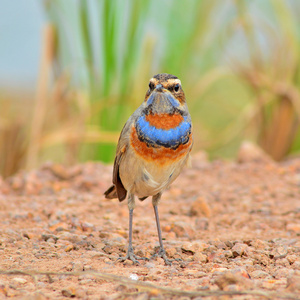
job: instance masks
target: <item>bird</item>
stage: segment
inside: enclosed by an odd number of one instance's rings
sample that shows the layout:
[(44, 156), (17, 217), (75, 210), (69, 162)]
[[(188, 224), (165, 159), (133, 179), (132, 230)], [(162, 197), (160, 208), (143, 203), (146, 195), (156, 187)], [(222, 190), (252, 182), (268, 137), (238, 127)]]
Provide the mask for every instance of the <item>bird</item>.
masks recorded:
[(154, 255), (163, 258), (166, 265), (172, 265), (172, 260), (168, 259), (163, 244), (158, 211), (158, 207), (162, 194), (179, 175), (184, 167), (190, 161), (190, 154), (193, 144), (192, 121), (187, 105), (185, 95), (179, 78), (170, 74), (163, 73), (153, 76), (149, 82), (149, 86), (143, 102), (129, 118), (121, 132), (118, 143), (114, 163), (112, 180), (113, 184), (104, 194), (107, 199), (118, 198), (120, 202), (127, 198), (129, 213), (129, 240), (127, 253), (126, 257), (119, 257), (120, 261), (130, 260), (139, 265), (138, 260), (143, 259), (135, 255), (132, 243), (133, 211), (135, 207), (135, 197), (142, 201), (151, 196), (153, 205), (159, 242), (159, 251)]

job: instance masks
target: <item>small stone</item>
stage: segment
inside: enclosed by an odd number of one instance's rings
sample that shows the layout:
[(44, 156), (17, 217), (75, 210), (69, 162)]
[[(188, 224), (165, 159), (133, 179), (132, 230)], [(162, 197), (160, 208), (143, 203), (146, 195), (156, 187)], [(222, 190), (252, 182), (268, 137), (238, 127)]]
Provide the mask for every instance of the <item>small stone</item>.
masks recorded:
[(217, 267), (218, 268), (213, 268), (211, 271), (211, 273), (215, 275), (218, 274), (223, 274), (223, 273), (228, 271), (228, 270), (227, 268)]
[(251, 273), (251, 278), (256, 279), (272, 279), (273, 277), (269, 274), (268, 273), (261, 270), (256, 270)]
[(193, 203), (190, 210), (190, 215), (193, 216), (201, 216), (210, 217), (211, 215), (211, 210), (207, 202), (203, 197), (198, 197)]
[(208, 230), (209, 224), (208, 218), (204, 218), (204, 217), (202, 218), (197, 218), (195, 222), (195, 228), (200, 231)]
[(270, 156), (267, 155), (260, 147), (249, 141), (243, 141), (238, 152), (237, 158), (237, 162), (240, 163), (258, 162), (263, 163), (269, 163), (273, 162), (273, 161)]
[(256, 263), (258, 263), (262, 265), (267, 266), (270, 264), (270, 259), (268, 258), (266, 254), (262, 253), (258, 253), (254, 255), (254, 256)]
[(296, 260), (297, 262), (298, 257), (296, 255), (292, 254), (293, 255), (288, 255), (286, 258), (290, 264), (293, 264)]
[(270, 290), (274, 289), (276, 285), (276, 280), (272, 279), (268, 280), (266, 280), (262, 281), (262, 288)]
[(174, 258), (174, 255), (178, 254), (177, 253), (177, 251), (175, 247), (171, 247), (173, 248), (168, 248), (165, 250), (168, 257), (170, 258)]
[(69, 178), (70, 177), (67, 169), (63, 166), (59, 164), (54, 164), (48, 167), (50, 171), (52, 171), (53, 174), (60, 179), (65, 180)]
[(49, 230), (53, 231), (57, 231), (57, 232), (61, 231), (65, 231), (69, 229), (69, 225), (67, 223), (63, 222), (58, 222), (54, 224), (50, 226), (49, 225)]
[(69, 252), (74, 249), (74, 245), (71, 244), (71, 245), (66, 246), (64, 250), (65, 252)]
[(231, 250), (234, 257), (241, 256), (244, 254), (245, 254), (246, 250), (249, 247), (246, 244), (238, 243), (234, 245)]
[(81, 241), (81, 239), (79, 235), (70, 233), (71, 232), (65, 231), (64, 232), (60, 232), (58, 233), (59, 239), (64, 240), (66, 240), (72, 243), (76, 243)]
[(288, 231), (292, 231), (298, 233), (300, 232), (300, 223), (290, 223), (286, 225), (286, 228)]
[(267, 248), (268, 248), (268, 243), (264, 241), (257, 239), (255, 240), (250, 242), (250, 245), (256, 249), (263, 250)]
[(17, 278), (13, 278), (13, 280), (12, 280), (14, 284), (23, 284), (27, 283), (27, 280), (25, 278), (19, 277), (15, 277)]
[(81, 226), (83, 231), (88, 231), (90, 232), (95, 230), (95, 226), (93, 224), (86, 222), (82, 223)]
[(221, 250), (217, 250), (219, 251), (214, 251), (210, 254), (207, 256), (207, 260), (210, 262), (219, 263), (224, 263), (225, 260), (226, 262), (226, 258), (223, 251)]
[(30, 233), (26, 233), (28, 232), (24, 233), (23, 232), (23, 236), (28, 239), (33, 239), (34, 238), (34, 234)]
[(201, 262), (202, 263), (206, 263), (207, 261), (207, 257), (206, 255), (201, 253), (202, 252), (196, 252), (193, 257), (193, 261)]
[(289, 261), (285, 258), (281, 259), (277, 259), (275, 263), (276, 266), (280, 266), (289, 267), (290, 265)]
[(206, 244), (200, 241), (194, 241), (192, 242), (187, 242), (183, 244), (181, 248), (183, 251), (190, 252), (193, 254), (197, 252), (201, 252), (208, 248), (208, 244)]
[(84, 265), (83, 269), (84, 267), (84, 271), (88, 271), (93, 270), (93, 267), (90, 265)]
[(63, 296), (68, 297), (75, 297), (76, 295), (76, 288), (74, 286), (70, 286), (66, 288), (61, 291)]
[(72, 271), (79, 272), (83, 271), (84, 269), (83, 263), (79, 262), (72, 262)]
[(292, 265), (293, 269), (300, 270), (300, 261), (298, 260), (296, 260)]
[(0, 297), (2, 293), (6, 298), (7, 294), (7, 287), (4, 283), (0, 282)]
[(75, 292), (76, 297), (79, 298), (86, 298), (86, 292), (85, 290), (81, 288), (77, 288)]
[(189, 224), (185, 222), (180, 221), (172, 224), (172, 231), (175, 232), (176, 236), (179, 237), (187, 237), (191, 239), (193, 239), (195, 236), (195, 231), (190, 224)]
[(129, 278), (133, 280), (137, 281), (139, 278), (137, 274), (130, 274)]
[(276, 259), (287, 257), (286, 256), (288, 252), (287, 249), (287, 247), (280, 246), (274, 249), (270, 252), (270, 257)]
[(246, 289), (250, 288), (253, 285), (250, 279), (245, 277), (241, 272), (237, 272), (227, 271), (216, 278), (215, 282), (221, 290), (233, 290), (230, 288), (228, 288), (228, 286), (232, 286), (234, 285), (237, 290), (241, 287), (245, 288)]
[(276, 279), (287, 278), (292, 276), (293, 275), (295, 271), (291, 269), (287, 268), (279, 268), (273, 275)]
[(48, 241), (49, 239), (53, 239), (56, 243), (57, 241), (57, 240), (60, 238), (52, 234), (42, 234), (41, 238), (43, 239), (41, 240)]
[(287, 285), (286, 289), (291, 292), (297, 292), (299, 291), (300, 293), (300, 276), (298, 275), (294, 275), (290, 277), (287, 280)]

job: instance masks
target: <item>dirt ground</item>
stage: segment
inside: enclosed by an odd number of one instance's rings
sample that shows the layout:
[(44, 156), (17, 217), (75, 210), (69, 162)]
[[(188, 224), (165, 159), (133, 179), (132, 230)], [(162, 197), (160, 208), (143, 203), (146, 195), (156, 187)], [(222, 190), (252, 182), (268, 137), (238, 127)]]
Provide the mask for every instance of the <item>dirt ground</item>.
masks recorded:
[[(112, 167), (97, 163), (88, 163), (68, 168), (61, 165), (47, 163), (37, 170), (21, 173), (0, 182), (0, 299), (7, 297), (18, 299), (63, 299), (69, 297), (87, 299), (220, 299), (263, 299), (270, 298), (300, 299), (300, 158), (280, 163), (274, 163), (262, 154), (250, 153), (241, 151), (236, 161), (206, 161), (204, 153), (195, 153), (191, 169), (187, 168), (163, 195), (159, 209), (165, 248), (168, 256), (183, 261), (174, 261), (172, 266), (166, 266), (161, 258), (144, 261), (134, 266), (131, 261), (122, 262), (116, 261), (119, 256), (124, 256), (127, 248), (128, 226), (128, 211), (126, 203), (105, 199), (103, 193), (111, 184)], [(149, 258), (158, 248), (158, 240), (151, 198), (137, 203), (133, 221), (133, 243), (136, 254)], [(233, 296), (219, 296), (227, 293)]]

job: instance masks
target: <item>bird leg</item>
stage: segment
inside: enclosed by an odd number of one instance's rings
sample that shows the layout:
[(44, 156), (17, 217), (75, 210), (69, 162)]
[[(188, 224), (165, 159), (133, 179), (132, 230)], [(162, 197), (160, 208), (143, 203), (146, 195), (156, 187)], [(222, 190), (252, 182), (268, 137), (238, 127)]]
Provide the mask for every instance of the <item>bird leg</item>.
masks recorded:
[(159, 201), (161, 197), (161, 193), (159, 193), (152, 197), (152, 202), (154, 209), (156, 221), (157, 228), (159, 240), (160, 248), (157, 254), (152, 255), (152, 257), (160, 257), (164, 259), (166, 265), (171, 265), (173, 260), (169, 260), (166, 255), (166, 253), (164, 249), (162, 238), (160, 223), (159, 219), (158, 210), (157, 206)]
[(147, 260), (147, 258), (145, 258), (137, 257), (134, 253), (132, 243), (132, 232), (133, 232), (132, 228), (133, 212), (135, 205), (134, 195), (132, 194), (131, 193), (128, 197), (129, 218), (129, 242), (127, 254), (125, 257), (120, 257), (117, 259), (121, 261), (122, 262), (123, 262), (128, 259), (132, 261), (136, 264), (139, 264), (138, 260)]

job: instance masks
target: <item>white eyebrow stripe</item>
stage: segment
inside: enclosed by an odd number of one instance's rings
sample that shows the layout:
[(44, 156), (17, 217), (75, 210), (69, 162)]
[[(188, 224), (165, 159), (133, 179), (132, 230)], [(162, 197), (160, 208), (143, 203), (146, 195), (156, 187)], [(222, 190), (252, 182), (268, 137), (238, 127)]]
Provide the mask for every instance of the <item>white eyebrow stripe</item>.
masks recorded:
[(170, 79), (169, 78), (168, 83), (175, 84), (179, 83), (181, 86), (181, 82), (180, 79)]

